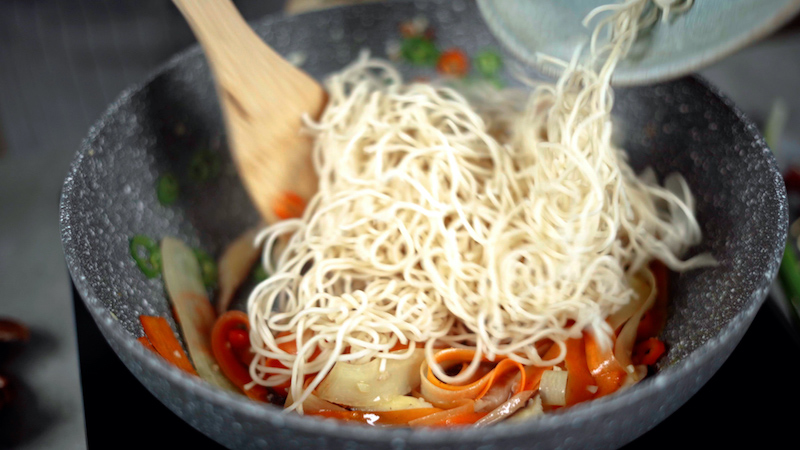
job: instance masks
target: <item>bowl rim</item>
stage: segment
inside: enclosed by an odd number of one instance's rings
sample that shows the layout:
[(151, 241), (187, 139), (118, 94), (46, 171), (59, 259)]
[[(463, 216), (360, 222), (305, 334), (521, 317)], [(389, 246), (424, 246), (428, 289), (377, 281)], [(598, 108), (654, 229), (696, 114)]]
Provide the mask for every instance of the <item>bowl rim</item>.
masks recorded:
[[(694, 53), (686, 59), (682, 66), (663, 62), (654, 65), (645, 70), (639, 69), (627, 69), (620, 74), (613, 74), (612, 79), (612, 86), (617, 87), (627, 87), (641, 85), (645, 82), (649, 85), (688, 75), (707, 66), (723, 59), (746, 47), (747, 45), (760, 40), (787, 23), (800, 11), (800, 0), (787, 0), (786, 4), (767, 20), (738, 37), (729, 39), (717, 47), (717, 53), (707, 52)], [(547, 76), (557, 76), (559, 71), (539, 62), (535, 53), (531, 53), (514, 33), (502, 25), (504, 21), (499, 17), (495, 9), (497, 5), (493, 0), (476, 0), (482, 16), (493, 35), (517, 58)]]
[[(714, 348), (738, 333), (742, 327), (747, 328), (766, 298), (771, 281), (776, 277), (784, 246), (776, 242), (769, 265), (764, 274), (765, 285), (745, 292), (743, 306), (722, 329), (676, 364), (662, 369), (655, 375), (647, 378), (631, 389), (542, 416), (536, 420), (517, 423), (502, 422), (488, 428), (463, 427), (448, 429), (377, 428), (359, 424), (343, 423), (339, 420), (285, 413), (278, 407), (253, 401), (241, 394), (225, 391), (197, 377), (191, 376), (143, 347), (112, 315), (101, 303), (82, 268), (82, 258), (76, 246), (76, 237), (70, 223), (76, 189), (75, 182), (92, 147), (107, 125), (114, 120), (118, 111), (134, 96), (154, 80), (192, 58), (202, 54), (202, 49), (196, 43), (172, 56), (140, 81), (124, 89), (90, 128), (74, 157), (63, 185), (59, 206), (59, 217), (62, 247), (71, 279), (94, 321), (107, 341), (112, 341), (126, 350), (145, 371), (152, 372), (192, 396), (201, 398), (249, 418), (263, 421), (275, 427), (284, 427), (325, 437), (340, 438), (344, 435), (368, 442), (382, 442), (399, 439), (411, 444), (457, 444), (483, 442), (500, 437), (511, 439), (545, 430), (587, 422), (595, 416), (610, 413), (629, 403), (637, 403), (656, 394), (670, 379), (686, 377), (715, 356)], [(758, 146), (754, 151), (767, 149), (766, 144), (754, 124), (717, 88), (701, 77), (693, 76), (682, 80), (698, 83), (726, 105), (744, 126)], [(779, 202), (778, 211), (784, 230), (788, 229), (788, 208), (785, 189), (774, 158), (769, 151), (766, 171), (774, 176)], [(292, 16), (267, 16), (252, 23), (257, 31), (274, 23), (301, 20), (303, 16), (325, 12), (317, 11)], [(338, 8), (391, 7), (391, 3), (336, 7)], [(112, 345), (119, 358), (121, 353)]]

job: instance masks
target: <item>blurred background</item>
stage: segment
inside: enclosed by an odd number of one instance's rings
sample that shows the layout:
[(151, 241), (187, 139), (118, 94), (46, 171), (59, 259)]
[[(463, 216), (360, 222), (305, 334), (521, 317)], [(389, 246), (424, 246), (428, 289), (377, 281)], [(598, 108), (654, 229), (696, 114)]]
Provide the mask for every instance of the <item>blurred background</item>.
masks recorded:
[[(87, 130), (124, 88), (140, 81), (171, 56), (195, 42), (182, 17), (168, 0), (0, 0), (0, 316), (26, 325), (29, 333), (17, 356), (12, 359), (3, 354), (0, 379), (0, 448), (86, 448), (85, 422), (71, 290), (61, 248), (58, 220), (59, 191), (71, 160)], [(762, 127), (770, 114), (786, 119), (775, 149), (782, 168), (800, 160), (800, 22), (796, 19), (773, 35), (700, 73), (724, 92), (752, 119)], [(267, 14), (284, 14), (341, 2), (316, 0), (236, 0), (236, 4), (247, 20), (255, 20)], [(12, 402), (12, 387), (16, 408), (3, 408)], [(0, 325), (0, 344), (7, 328)]]

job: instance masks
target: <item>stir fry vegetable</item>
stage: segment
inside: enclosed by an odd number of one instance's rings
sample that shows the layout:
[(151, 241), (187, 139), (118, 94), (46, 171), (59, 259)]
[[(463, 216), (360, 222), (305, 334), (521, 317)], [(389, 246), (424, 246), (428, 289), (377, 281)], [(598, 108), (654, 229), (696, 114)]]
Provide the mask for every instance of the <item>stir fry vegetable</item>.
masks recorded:
[(440, 53), (433, 42), (425, 37), (415, 36), (404, 39), (401, 45), (401, 54), (404, 59), (409, 62), (416, 65), (425, 65), (432, 66), (436, 64), (439, 58)]
[(278, 218), (282, 220), (299, 217), (302, 215), (306, 205), (302, 197), (301, 197), (295, 193), (287, 191), (276, 197), (272, 205), (273, 211)]
[(490, 50), (483, 50), (476, 54), (474, 61), (474, 66), (483, 76), (490, 77), (494, 77), (498, 75), (503, 66), (501, 57), (497, 52)]
[(158, 178), (156, 187), (157, 199), (162, 205), (167, 206), (174, 204), (177, 200), (179, 195), (179, 183), (176, 177), (171, 174), (165, 174)]
[(143, 316), (139, 317), (146, 337), (139, 339), (145, 347), (155, 351), (169, 362), (185, 372), (194, 375), (198, 375), (192, 364), (175, 335), (167, 320), (162, 317), (148, 316)]
[[(246, 280), (258, 258), (260, 253), (260, 246), (255, 246), (255, 239), (259, 228), (253, 228), (244, 233), (227, 246), (217, 264), (218, 270), (219, 294), (216, 301), (217, 313), (221, 315), (227, 310), (239, 286)], [(257, 264), (255, 268), (264, 271), (262, 264)], [(262, 280), (267, 278), (265, 272)]]
[[(668, 269), (662, 264), (654, 262), (645, 274), (630, 279), (637, 297), (606, 320), (616, 332), (608, 337), (612, 345), (603, 345), (592, 332), (585, 331), (582, 337), (570, 339), (559, 345), (542, 343), (542, 360), (555, 362), (549, 366), (526, 366), (509, 357), (483, 358), (479, 369), (464, 381), (456, 384), (443, 381), (427, 363), (424, 350), (398, 344), (392, 353), (413, 355), (404, 359), (375, 359), (365, 363), (338, 362), (317, 387), (302, 403), (305, 414), (362, 423), (374, 426), (484, 426), (513, 417), (535, 416), (545, 411), (574, 405), (615, 392), (641, 379), (666, 351), (666, 346), (657, 337), (666, 322)], [(147, 236), (140, 236), (130, 241), (149, 269), (157, 263), (162, 268), (174, 315), (189, 353), (185, 353), (174, 331), (163, 317), (140, 316), (145, 335), (138, 341), (179, 368), (226, 389), (238, 390), (255, 401), (292, 405), (289, 375), (274, 375), (276, 380), (269, 388), (253, 382), (250, 367), (256, 356), (250, 343), (250, 324), (246, 314), (240, 311), (226, 311), (230, 299), (225, 301), (218, 319), (207, 296), (203, 266), (207, 264), (207, 280), (216, 266), (209, 256), (192, 249), (177, 239), (165, 238), (159, 247)], [(249, 230), (231, 245), (220, 260), (220, 283), (227, 299), (249, 273), (259, 252), (253, 249), (256, 230)], [(432, 359), (450, 376), (457, 376), (467, 370), (475, 355), (474, 349), (438, 348)], [(280, 334), (275, 338), (279, 348), (287, 354), (297, 355), (296, 341)], [(288, 370), (279, 360), (264, 360), (266, 366)], [(317, 374), (307, 374), (305, 381), (307, 386)], [(320, 352), (317, 348), (308, 361), (313, 362)], [(564, 349), (564, 360), (557, 360)]]
[(161, 253), (158, 245), (154, 240), (147, 236), (143, 235), (136, 235), (131, 238), (129, 242), (129, 249), (131, 255), (138, 267), (147, 278), (153, 278), (159, 275), (161, 271)]
[(442, 74), (459, 77), (466, 76), (470, 69), (468, 56), (462, 50), (456, 49), (450, 49), (441, 53), (441, 55), (437, 63), (437, 71)]
[(167, 237), (162, 240), (161, 247), (165, 285), (171, 302), (179, 319), (180, 328), (190, 356), (199, 375), (204, 379), (224, 389), (235, 390), (228, 378), (220, 372), (211, 349), (211, 332), (217, 317), (208, 297), (202, 278), (202, 270), (192, 249), (178, 239)]
[[(457, 385), (442, 381), (426, 361), (423, 349), (412, 350), (405, 345), (398, 345), (393, 353), (411, 353), (413, 357), (405, 359), (375, 359), (365, 363), (338, 362), (317, 387), (302, 403), (305, 414), (377, 426), (425, 426), (429, 427), (484, 426), (513, 417), (532, 417), (549, 410), (571, 406), (612, 393), (642, 378), (647, 366), (655, 365), (667, 350), (664, 343), (655, 336), (661, 331), (666, 316), (667, 270), (661, 263), (653, 263), (651, 267), (652, 276), (637, 277), (631, 282), (638, 295), (629, 307), (609, 318), (609, 323), (615, 323), (616, 332), (609, 337), (612, 345), (605, 345), (590, 332), (564, 342), (564, 359), (550, 366), (525, 366), (507, 357), (485, 358), (476, 373)], [(213, 355), (222, 373), (243, 393), (254, 401), (292, 404), (289, 379), (285, 376), (268, 388), (252, 382), (250, 366), (255, 356), (251, 348), (249, 320), (245, 313), (236, 310), (223, 313), (216, 321), (210, 334)], [(474, 355), (474, 350), (442, 348), (435, 351), (433, 360), (452, 377), (466, 370)], [(555, 361), (563, 348), (558, 345), (544, 343), (543, 361)], [(297, 354), (296, 341), (283, 339), (280, 333), (275, 340), (286, 354)], [(198, 269), (194, 269), (191, 283), (198, 294)], [(267, 366), (286, 369), (279, 361), (265, 360)], [(308, 385), (316, 375), (310, 373), (304, 382)], [(632, 339), (625, 337), (626, 330), (634, 330)], [(317, 358), (318, 349), (308, 362)]]
[(256, 385), (251, 388), (245, 387), (252, 381), (248, 368), (253, 356), (250, 352), (250, 343), (248, 335), (249, 329), (249, 324), (246, 314), (240, 311), (230, 311), (220, 316), (216, 322), (211, 333), (211, 345), (214, 356), (221, 370), (232, 383), (250, 398), (259, 401), (268, 401), (268, 390), (262, 386)]

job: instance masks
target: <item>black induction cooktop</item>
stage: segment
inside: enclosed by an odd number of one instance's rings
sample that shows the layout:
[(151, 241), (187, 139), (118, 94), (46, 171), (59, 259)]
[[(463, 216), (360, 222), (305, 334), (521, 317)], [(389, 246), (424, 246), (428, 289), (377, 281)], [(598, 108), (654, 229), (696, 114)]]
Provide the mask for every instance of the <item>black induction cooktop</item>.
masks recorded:
[[(761, 448), (796, 448), (800, 439), (797, 432), (797, 407), (800, 403), (800, 341), (786, 328), (783, 317), (768, 299), (734, 352), (712, 379), (681, 408), (652, 430), (626, 446), (625, 449), (695, 448), (711, 445), (715, 448), (738, 447), (747, 437), (758, 437)], [(120, 447), (146, 449), (152, 448), (211, 449), (223, 447), (190, 426), (160, 403), (126, 368), (105, 341), (73, 286), (73, 294), (88, 447), (92, 449), (104, 449)]]

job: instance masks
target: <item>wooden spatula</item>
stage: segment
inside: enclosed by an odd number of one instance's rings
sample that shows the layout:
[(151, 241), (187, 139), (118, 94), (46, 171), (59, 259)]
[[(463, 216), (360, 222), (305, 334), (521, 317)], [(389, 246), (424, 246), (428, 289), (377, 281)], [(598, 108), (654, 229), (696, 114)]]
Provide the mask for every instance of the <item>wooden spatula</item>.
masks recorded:
[(244, 20), (230, 0), (173, 0), (189, 24), (204, 50), (214, 76), (226, 123), (229, 145), (243, 182), (260, 214), (269, 223), (289, 217), (299, 215), (308, 199), (317, 191), (317, 180), (311, 164), (312, 139), (301, 132), (301, 118), (304, 113), (316, 118), (327, 102), (326, 92), (314, 79), (285, 60), (257, 36)]

